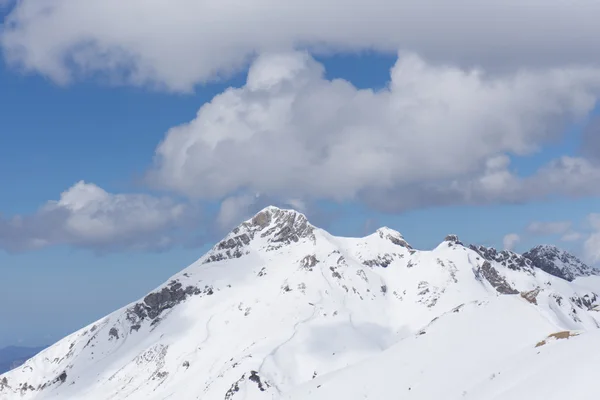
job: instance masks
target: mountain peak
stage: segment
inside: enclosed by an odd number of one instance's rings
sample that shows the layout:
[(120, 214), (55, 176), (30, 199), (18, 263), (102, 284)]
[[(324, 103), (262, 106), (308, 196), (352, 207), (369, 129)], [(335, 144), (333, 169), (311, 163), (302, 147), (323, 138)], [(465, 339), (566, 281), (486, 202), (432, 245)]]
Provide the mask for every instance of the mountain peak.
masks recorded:
[(594, 275), (600, 275), (600, 271), (589, 266), (584, 263), (579, 259), (571, 254), (553, 245), (538, 245), (522, 255), (526, 258), (530, 260), (534, 266), (552, 275), (571, 281), (579, 277)]
[(386, 226), (377, 229), (376, 233), (379, 237), (383, 239), (388, 240), (397, 245), (410, 249), (412, 248), (404, 238), (401, 233), (397, 231)]
[(297, 218), (305, 220), (308, 222), (305, 215), (295, 210), (291, 209), (284, 209), (271, 205), (264, 208), (254, 215), (251, 219), (247, 220), (244, 224), (248, 224), (249, 223), (253, 225), (264, 226), (269, 224), (275, 220), (279, 220), (283, 218)]
[(447, 242), (455, 244), (462, 244), (459, 239), (458, 235), (454, 234), (450, 234), (445, 237), (444, 242)]
[(210, 251), (206, 254), (204, 263), (218, 261), (226, 259), (239, 258), (249, 253), (251, 247), (268, 251), (275, 250), (284, 246), (304, 240), (316, 240), (314, 233), (315, 227), (311, 225), (304, 214), (291, 209), (283, 209), (273, 206), (267, 206), (250, 219), (242, 223), (231, 232)]

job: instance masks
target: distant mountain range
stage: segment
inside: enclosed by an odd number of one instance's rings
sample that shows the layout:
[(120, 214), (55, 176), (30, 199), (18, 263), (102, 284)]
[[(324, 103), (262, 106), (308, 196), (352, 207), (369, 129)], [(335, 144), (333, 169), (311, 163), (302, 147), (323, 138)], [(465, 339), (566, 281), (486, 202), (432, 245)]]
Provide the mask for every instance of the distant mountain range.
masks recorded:
[(47, 346), (39, 347), (9, 346), (4, 348), (0, 349), (0, 374), (4, 373), (21, 365), (26, 361), (34, 356), (41, 351)]

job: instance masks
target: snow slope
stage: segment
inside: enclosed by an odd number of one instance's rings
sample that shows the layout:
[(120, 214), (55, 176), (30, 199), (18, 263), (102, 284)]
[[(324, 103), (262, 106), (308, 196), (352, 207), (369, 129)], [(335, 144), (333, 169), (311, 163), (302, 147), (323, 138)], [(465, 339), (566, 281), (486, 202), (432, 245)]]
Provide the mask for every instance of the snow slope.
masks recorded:
[[(593, 332), (600, 326), (595, 272), (579, 276), (575, 271), (572, 282), (542, 270), (526, 257), (482, 247), (465, 246), (452, 234), (431, 252), (413, 249), (398, 232), (385, 227), (364, 238), (339, 238), (311, 225), (301, 213), (269, 207), (235, 229), (204, 256), (143, 298), (68, 336), (13, 371), (0, 376), (0, 399), (82, 399), (97, 400), (220, 399), (229, 400), (351, 398), (389, 399), (392, 393), (409, 393), (415, 399), (439, 399), (442, 392), (464, 397), (473, 391), (495, 399), (495, 387), (486, 382), (496, 366), (503, 367), (511, 355), (529, 360), (527, 351), (549, 335), (560, 331)], [(575, 337), (582, 340), (588, 333)]]

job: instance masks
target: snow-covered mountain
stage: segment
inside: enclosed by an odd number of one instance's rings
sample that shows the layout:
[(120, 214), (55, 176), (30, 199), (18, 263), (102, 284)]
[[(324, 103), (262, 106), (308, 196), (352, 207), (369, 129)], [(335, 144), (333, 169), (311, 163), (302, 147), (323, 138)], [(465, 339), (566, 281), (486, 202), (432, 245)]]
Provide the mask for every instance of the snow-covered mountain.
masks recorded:
[(364, 238), (336, 237), (310, 224), (301, 213), (269, 207), (236, 228), (203, 257), (140, 300), (121, 309), (59, 341), (17, 369), (0, 376), (0, 400), (27, 399), (146, 400), (179, 399), (261, 400), (266, 399), (477, 399), (595, 399), (600, 388), (591, 376), (599, 360), (597, 352), (585, 350), (600, 345), (600, 278), (597, 271), (576, 262), (564, 253), (535, 249), (525, 255), (463, 244), (452, 234), (433, 250), (423, 252), (410, 246), (400, 233), (385, 227)]

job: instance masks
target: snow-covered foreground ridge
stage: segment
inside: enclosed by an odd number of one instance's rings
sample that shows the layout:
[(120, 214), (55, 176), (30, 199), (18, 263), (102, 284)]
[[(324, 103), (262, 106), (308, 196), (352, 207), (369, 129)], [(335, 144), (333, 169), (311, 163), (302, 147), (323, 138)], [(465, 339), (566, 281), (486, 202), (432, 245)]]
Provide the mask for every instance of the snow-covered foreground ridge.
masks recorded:
[(431, 251), (414, 250), (399, 233), (385, 227), (364, 238), (339, 238), (311, 225), (301, 213), (269, 207), (235, 229), (204, 256), (143, 298), (60, 340), (16, 370), (0, 376), (0, 399), (160, 400), (215, 399), (412, 399), (597, 399), (600, 387), (595, 378), (600, 360), (600, 277), (597, 271), (554, 247), (540, 246), (523, 255), (481, 247), (463, 245), (453, 234)]

